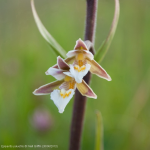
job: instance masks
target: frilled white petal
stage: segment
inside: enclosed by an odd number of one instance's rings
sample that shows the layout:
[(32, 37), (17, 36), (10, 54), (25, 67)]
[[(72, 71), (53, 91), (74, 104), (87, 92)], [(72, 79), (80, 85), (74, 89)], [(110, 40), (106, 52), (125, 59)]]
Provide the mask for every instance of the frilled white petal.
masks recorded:
[(91, 65), (89, 64), (85, 64), (85, 69), (81, 71), (80, 72), (75, 69), (73, 65), (70, 65), (70, 72), (71, 74), (74, 78), (77, 83), (81, 83), (83, 78), (88, 72), (90, 69)]
[(84, 49), (83, 53), (84, 52), (85, 57), (90, 58), (88, 59), (92, 60), (94, 59), (94, 55), (89, 51), (85, 51)]
[(67, 92), (71, 92), (72, 93), (68, 96), (64, 98), (60, 95), (60, 93), (61, 91), (57, 89), (55, 90), (51, 93), (51, 98), (56, 106), (58, 107), (59, 113), (63, 113), (66, 106), (69, 102), (73, 96), (75, 92), (74, 91), (73, 89), (68, 90)]
[(50, 67), (52, 68), (49, 68), (46, 72), (45, 71), (46, 75), (51, 75), (58, 80), (61, 80), (66, 76), (63, 74), (64, 70), (55, 68)]
[(63, 82), (59, 87), (59, 89), (63, 89), (68, 90), (70, 86), (69, 82)]
[(76, 50), (70, 50), (66, 55), (68, 58), (76, 56), (77, 54), (81, 52), (82, 51)]
[(74, 78), (74, 76), (69, 72), (62, 72), (66, 75)]

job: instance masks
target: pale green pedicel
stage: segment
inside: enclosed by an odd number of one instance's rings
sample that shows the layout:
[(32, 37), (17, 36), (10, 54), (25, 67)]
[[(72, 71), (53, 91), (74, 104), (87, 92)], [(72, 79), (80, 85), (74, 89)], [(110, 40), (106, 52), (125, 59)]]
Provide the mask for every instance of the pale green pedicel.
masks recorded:
[(119, 0), (115, 0), (115, 9), (113, 21), (108, 35), (106, 39), (102, 44), (99, 49), (96, 53), (95, 57), (94, 57), (97, 62), (100, 63), (104, 57), (108, 50), (114, 36), (117, 26), (119, 18), (119, 14), (120, 10)]

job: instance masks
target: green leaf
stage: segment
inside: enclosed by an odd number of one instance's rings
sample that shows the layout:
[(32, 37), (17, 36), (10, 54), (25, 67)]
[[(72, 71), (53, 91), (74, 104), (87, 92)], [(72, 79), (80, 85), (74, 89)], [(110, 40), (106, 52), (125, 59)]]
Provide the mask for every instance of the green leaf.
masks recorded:
[(66, 53), (65, 51), (57, 42), (52, 36), (46, 29), (43, 25), (40, 19), (39, 18), (34, 5), (34, 0), (31, 0), (31, 6), (34, 18), (37, 26), (41, 34), (48, 43), (49, 45), (58, 57), (59, 55), (64, 58), (66, 57)]
[(100, 112), (100, 111), (97, 110), (96, 113), (96, 137), (95, 150), (103, 150), (103, 129), (102, 116)]
[(95, 56), (95, 60), (99, 63), (101, 62), (108, 50), (114, 36), (117, 26), (119, 18), (120, 7), (119, 4), (119, 0), (115, 0), (115, 9), (114, 16), (110, 30), (108, 35), (106, 39), (102, 44), (97, 52)]

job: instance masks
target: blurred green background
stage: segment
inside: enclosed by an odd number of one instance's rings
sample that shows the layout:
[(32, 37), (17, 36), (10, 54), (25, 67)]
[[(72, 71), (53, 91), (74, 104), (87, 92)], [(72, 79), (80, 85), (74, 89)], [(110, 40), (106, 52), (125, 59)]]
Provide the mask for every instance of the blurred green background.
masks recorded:
[[(57, 108), (50, 99), (49, 95), (45, 96), (34, 96), (32, 93), (37, 87), (55, 80), (53, 77), (45, 75), (45, 71), (50, 67), (56, 63), (56, 57), (40, 34), (34, 21), (30, 5), (30, 0), (0, 0), (0, 144), (5, 145), (58, 145), (58, 149), (63, 150), (68, 149), (70, 125), (71, 121), (72, 113), (73, 100), (68, 104), (63, 114), (59, 114)], [(82, 150), (94, 150), (95, 138), (95, 121), (96, 119), (95, 110), (100, 110), (103, 116), (104, 134), (104, 144), (105, 150), (150, 150), (150, 56), (150, 0), (120, 0), (120, 18), (117, 30), (114, 39), (106, 56), (101, 64), (113, 79), (109, 82), (93, 75), (91, 86), (94, 91), (98, 96), (98, 100), (88, 99), (86, 109), (83, 134), (82, 143)], [(86, 8), (85, 0), (41, 0), (35, 0), (36, 9), (44, 25), (53, 36), (62, 46), (67, 51), (72, 50), (77, 39), (84, 37), (85, 14)], [(104, 0), (99, 2), (98, 7), (97, 25), (95, 43), (96, 51), (107, 35), (112, 21), (114, 10), (114, 0)]]

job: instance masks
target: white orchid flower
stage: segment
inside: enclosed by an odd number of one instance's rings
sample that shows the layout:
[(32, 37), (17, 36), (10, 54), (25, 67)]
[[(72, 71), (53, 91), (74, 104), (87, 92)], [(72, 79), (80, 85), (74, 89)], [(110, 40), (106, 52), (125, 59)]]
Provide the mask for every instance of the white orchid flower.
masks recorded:
[(88, 72), (89, 71), (94, 74), (109, 81), (111, 81), (111, 78), (103, 68), (94, 60), (94, 56), (93, 55), (89, 50), (84, 42), (80, 39), (76, 41), (76, 46), (75, 44), (74, 50), (72, 50), (67, 53), (67, 57), (66, 62), (72, 60), (74, 61), (73, 64), (70, 64), (70, 70), (71, 76), (75, 78), (75, 80), (77, 83), (81, 83), (83, 78)]
[(71, 73), (69, 72), (70, 68), (70, 67), (62, 58), (58, 56), (57, 59), (57, 65), (54, 66), (50, 68), (46, 71), (46, 75), (51, 75), (57, 79), (57, 81), (44, 85), (40, 87), (33, 92), (34, 95), (43, 95), (50, 94), (51, 98), (56, 106), (58, 107), (60, 113), (63, 113), (66, 106), (69, 102), (73, 96), (75, 92), (76, 87), (82, 95), (85, 96), (96, 99), (97, 97), (96, 95), (92, 90), (85, 82), (83, 79), (81, 83), (77, 83), (75, 79), (73, 78)]

